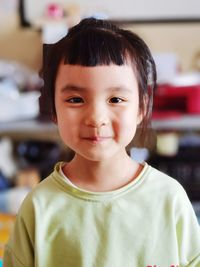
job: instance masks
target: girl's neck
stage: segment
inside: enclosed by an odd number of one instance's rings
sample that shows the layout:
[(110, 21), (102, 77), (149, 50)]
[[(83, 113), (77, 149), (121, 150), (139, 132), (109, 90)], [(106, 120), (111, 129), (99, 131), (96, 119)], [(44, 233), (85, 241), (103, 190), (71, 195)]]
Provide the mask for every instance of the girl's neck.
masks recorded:
[(124, 155), (120, 157), (112, 158), (112, 159), (99, 162), (91, 161), (81, 157), (79, 155), (75, 155), (74, 159), (70, 162), (64, 165), (63, 170), (66, 176), (70, 179), (72, 183), (81, 188), (90, 191), (102, 192), (105, 191), (111, 191), (119, 188), (127, 184), (136, 178), (140, 172), (142, 168), (142, 166), (136, 162), (131, 159), (125, 152)]

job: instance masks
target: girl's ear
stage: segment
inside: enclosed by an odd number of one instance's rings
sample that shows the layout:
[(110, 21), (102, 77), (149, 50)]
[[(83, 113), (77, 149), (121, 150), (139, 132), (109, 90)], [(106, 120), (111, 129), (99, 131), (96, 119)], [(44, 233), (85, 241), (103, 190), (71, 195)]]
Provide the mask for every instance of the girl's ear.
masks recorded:
[(56, 115), (52, 115), (51, 118), (52, 122), (56, 124), (57, 124), (57, 119)]
[(144, 115), (142, 111), (139, 111), (137, 118), (137, 127), (140, 123), (141, 124), (142, 121), (144, 117)]
[(143, 120), (147, 113), (148, 105), (148, 96), (146, 95), (145, 94), (143, 98), (143, 102), (142, 109), (140, 106), (138, 113), (137, 122), (137, 126), (142, 123)]

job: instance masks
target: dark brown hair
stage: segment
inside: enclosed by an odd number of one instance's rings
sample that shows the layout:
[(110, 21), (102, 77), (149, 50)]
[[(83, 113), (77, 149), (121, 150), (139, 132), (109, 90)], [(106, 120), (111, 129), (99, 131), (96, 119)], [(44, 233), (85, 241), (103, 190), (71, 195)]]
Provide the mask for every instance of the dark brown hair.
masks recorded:
[(41, 97), (46, 106), (50, 116), (56, 118), (56, 113), (54, 100), (55, 90), (55, 82), (59, 65), (62, 60), (66, 64), (87, 66), (108, 65), (112, 64), (121, 65), (131, 63), (137, 78), (139, 90), (139, 100), (140, 110), (143, 114), (143, 120), (141, 124), (142, 129), (145, 130), (150, 122), (153, 100), (153, 92), (156, 86), (156, 69), (154, 61), (150, 51), (145, 42), (136, 34), (128, 30), (122, 29), (114, 25), (110, 22), (106, 20), (101, 20), (93, 18), (82, 19), (80, 23), (70, 29), (67, 35), (55, 44), (45, 44), (43, 52), (43, 66), (41, 71), (41, 75), (44, 81), (44, 85), (41, 91)]

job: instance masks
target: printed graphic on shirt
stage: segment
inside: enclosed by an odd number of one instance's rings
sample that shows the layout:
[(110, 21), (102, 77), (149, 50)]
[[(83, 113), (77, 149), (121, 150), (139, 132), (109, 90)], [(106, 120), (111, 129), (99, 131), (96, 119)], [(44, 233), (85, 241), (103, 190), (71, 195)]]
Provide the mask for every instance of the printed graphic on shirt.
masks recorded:
[[(151, 265), (144, 266), (147, 267), (161, 267), (163, 266), (159, 266), (155, 264)], [(179, 265), (173, 264), (172, 264), (168, 267), (179, 267)]]

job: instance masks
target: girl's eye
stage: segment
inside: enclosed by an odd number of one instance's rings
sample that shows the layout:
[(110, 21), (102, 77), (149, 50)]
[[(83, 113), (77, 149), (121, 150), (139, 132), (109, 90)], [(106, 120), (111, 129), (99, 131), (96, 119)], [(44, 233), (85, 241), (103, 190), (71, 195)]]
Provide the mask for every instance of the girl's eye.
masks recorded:
[(80, 104), (78, 103), (83, 103), (84, 102), (82, 98), (80, 97), (73, 97), (67, 100), (66, 101), (66, 102), (71, 103)]
[(120, 103), (124, 101), (124, 100), (118, 97), (113, 97), (108, 101), (111, 103)]

